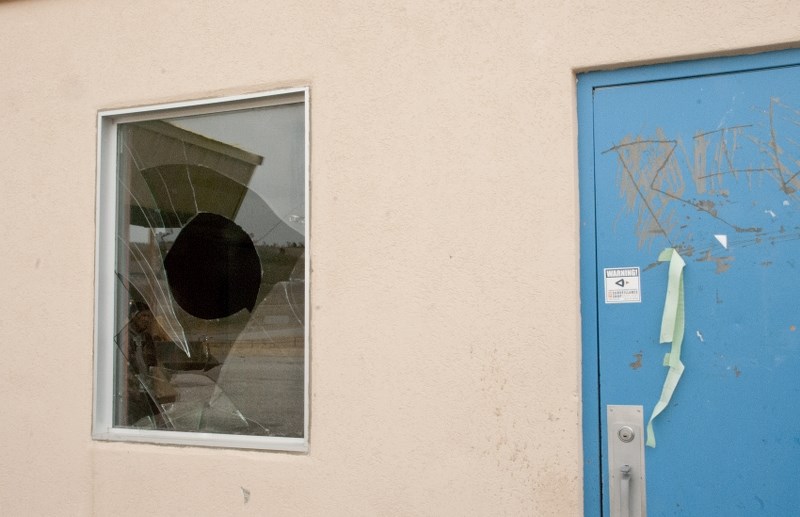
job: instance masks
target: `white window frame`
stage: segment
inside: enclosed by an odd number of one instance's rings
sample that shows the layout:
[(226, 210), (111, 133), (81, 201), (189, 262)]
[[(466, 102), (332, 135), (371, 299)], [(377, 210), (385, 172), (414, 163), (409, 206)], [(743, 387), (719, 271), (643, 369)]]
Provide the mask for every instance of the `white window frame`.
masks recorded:
[[(94, 374), (92, 438), (96, 440), (215, 447), (303, 452), (308, 452), (309, 437), (310, 299), (310, 193), (309, 162), (310, 126), (309, 87), (301, 87), (232, 96), (100, 111), (97, 118), (98, 140), (96, 210), (94, 342)], [(213, 113), (286, 104), (304, 102), (304, 123), (305, 245), (305, 272), (304, 367), (304, 432), (302, 438), (277, 437), (136, 429), (115, 427), (113, 418), (114, 368), (115, 286), (117, 194), (117, 125), (124, 123)]]

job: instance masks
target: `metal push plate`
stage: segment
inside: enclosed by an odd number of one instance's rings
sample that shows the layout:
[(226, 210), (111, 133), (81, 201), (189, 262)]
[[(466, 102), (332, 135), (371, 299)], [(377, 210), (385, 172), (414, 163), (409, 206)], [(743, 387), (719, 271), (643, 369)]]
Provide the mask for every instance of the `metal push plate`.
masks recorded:
[(607, 421), (609, 484), (608, 488), (610, 515), (614, 517), (646, 517), (646, 489), (644, 443), (643, 406), (607, 405)]

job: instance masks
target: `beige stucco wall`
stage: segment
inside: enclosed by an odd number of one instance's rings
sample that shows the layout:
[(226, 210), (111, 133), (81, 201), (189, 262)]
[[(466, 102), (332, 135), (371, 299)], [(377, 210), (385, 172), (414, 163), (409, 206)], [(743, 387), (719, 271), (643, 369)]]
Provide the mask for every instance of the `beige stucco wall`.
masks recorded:
[[(799, 36), (800, 3), (788, 1), (564, 2), (443, 2), (90, 1), (0, 1), (0, 280), (0, 405), (0, 507), (5, 515), (579, 515), (582, 511), (582, 480), (575, 70), (794, 45)], [(92, 442), (91, 424), (96, 114), (101, 109), (302, 85), (311, 87), (312, 277), (311, 452), (306, 455)]]

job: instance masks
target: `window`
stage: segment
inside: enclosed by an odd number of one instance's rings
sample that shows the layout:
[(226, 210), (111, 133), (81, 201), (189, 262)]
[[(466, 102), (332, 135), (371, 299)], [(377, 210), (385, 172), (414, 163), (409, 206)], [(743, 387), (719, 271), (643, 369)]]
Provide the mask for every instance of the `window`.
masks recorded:
[(99, 113), (94, 416), (93, 435), (96, 439), (304, 451), (307, 445), (308, 425), (308, 224), (308, 128), (307, 89), (103, 112)]

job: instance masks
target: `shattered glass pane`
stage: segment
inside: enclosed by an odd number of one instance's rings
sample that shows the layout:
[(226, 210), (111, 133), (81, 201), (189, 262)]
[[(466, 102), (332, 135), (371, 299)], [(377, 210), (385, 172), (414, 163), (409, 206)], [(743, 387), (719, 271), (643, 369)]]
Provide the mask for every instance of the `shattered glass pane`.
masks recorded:
[(289, 437), (304, 437), (305, 281), (305, 139), (303, 103), (290, 104), (212, 114), (120, 124), (118, 132), (118, 194), (116, 271), (115, 382), (114, 423), (116, 427)]

